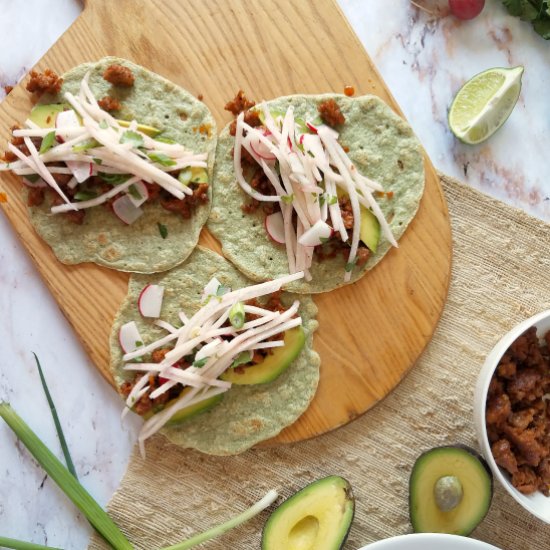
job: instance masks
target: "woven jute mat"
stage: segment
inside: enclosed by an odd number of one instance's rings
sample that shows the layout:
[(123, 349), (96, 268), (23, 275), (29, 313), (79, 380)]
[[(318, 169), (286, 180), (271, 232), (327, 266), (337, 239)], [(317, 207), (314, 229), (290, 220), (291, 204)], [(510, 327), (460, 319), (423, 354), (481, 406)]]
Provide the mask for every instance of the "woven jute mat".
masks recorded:
[[(442, 175), (441, 180), (450, 211), (454, 244), (452, 278), (446, 306), (432, 340), (418, 362), (400, 385), (382, 402), (362, 417), (344, 427), (316, 439), (286, 446), (254, 449), (235, 457), (211, 457), (173, 446), (160, 435), (147, 444), (147, 460), (134, 451), (124, 480), (108, 506), (111, 515), (138, 549), (151, 550), (175, 543), (221, 522), (245, 509), (271, 488), (277, 488), (284, 498), (315, 479), (332, 474), (342, 475), (352, 483), (357, 511), (345, 549), (356, 549), (368, 543), (411, 531), (408, 515), (408, 480), (412, 465), (422, 451), (444, 444), (463, 443), (477, 448), (473, 425), (473, 391), (477, 375), (487, 353), (501, 336), (519, 321), (550, 307), (550, 226)], [(491, 510), (472, 536), (506, 550), (536, 550), (550, 547), (550, 527), (529, 515), (497, 484)], [(208, 549), (259, 549), (261, 528), (268, 515), (264, 514), (217, 539), (203, 544)], [(107, 548), (95, 535), (89, 544), (92, 549)], [(399, 337), (396, 333), (394, 345), (399, 346)]]

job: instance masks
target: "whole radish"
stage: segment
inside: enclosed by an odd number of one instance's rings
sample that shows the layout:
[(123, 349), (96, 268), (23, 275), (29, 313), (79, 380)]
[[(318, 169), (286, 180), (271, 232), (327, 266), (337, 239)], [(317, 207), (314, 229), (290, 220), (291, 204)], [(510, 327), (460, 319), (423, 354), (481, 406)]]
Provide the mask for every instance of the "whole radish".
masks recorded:
[(485, 0), (449, 0), (449, 7), (452, 14), (456, 17), (463, 20), (467, 20), (472, 19), (479, 15), (483, 9), (485, 4)]

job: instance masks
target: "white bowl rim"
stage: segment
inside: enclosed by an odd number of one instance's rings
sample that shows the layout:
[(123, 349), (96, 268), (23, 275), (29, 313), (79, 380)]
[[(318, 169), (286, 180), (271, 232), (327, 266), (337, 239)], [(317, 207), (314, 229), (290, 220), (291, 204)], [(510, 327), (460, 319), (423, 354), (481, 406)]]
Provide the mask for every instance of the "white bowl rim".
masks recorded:
[(496, 463), (493, 457), (487, 435), (485, 418), (486, 414), (486, 397), (491, 379), (499, 361), (511, 344), (524, 332), (532, 326), (548, 322), (548, 326), (545, 330), (550, 330), (550, 310), (545, 310), (517, 324), (498, 341), (487, 356), (478, 376), (474, 397), (474, 422), (481, 451), (495, 476), (508, 493), (525, 509), (543, 522), (550, 524), (550, 507), (547, 511), (541, 512), (535, 500), (548, 499), (547, 503), (550, 505), (550, 497), (545, 497), (541, 494), (532, 495), (524, 495), (514, 488), (504, 471)]
[[(465, 548), (480, 550), (500, 550), (499, 548), (477, 539), (455, 535), (439, 533), (412, 533), (383, 539), (359, 548), (358, 550), (376, 550), (391, 546), (396, 542), (406, 542), (413, 538), (419, 543), (430, 543), (428, 542), (438, 543), (442, 545), (447, 542), (453, 541), (462, 544), (463, 542)], [(444, 549), (443, 545), (439, 547)]]

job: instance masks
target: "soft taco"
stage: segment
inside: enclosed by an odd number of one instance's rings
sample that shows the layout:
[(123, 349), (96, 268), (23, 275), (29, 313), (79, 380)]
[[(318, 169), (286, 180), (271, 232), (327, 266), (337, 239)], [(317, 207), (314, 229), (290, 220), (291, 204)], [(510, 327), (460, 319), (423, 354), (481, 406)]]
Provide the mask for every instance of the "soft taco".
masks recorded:
[(237, 120), (224, 128), (219, 136), (213, 180), (213, 205), (207, 228), (220, 240), (224, 255), (251, 279), (259, 281), (302, 270), (306, 278), (294, 282), (288, 289), (301, 293), (324, 292), (355, 281), (376, 265), (403, 234), (417, 211), (424, 187), (423, 155), (419, 144), (410, 127), (376, 96), (352, 98), (334, 94), (289, 96), (255, 105), (240, 94), (225, 107), (237, 115)]
[(27, 89), (40, 94), (40, 99), (22, 128), (15, 128), (0, 170), (11, 170), (22, 177), (24, 195), (33, 225), (62, 263), (73, 264), (89, 261), (118, 270), (147, 273), (164, 271), (184, 261), (194, 248), (210, 210), (211, 189), (209, 184), (213, 167), (216, 139), (215, 122), (207, 106), (185, 90), (151, 71), (122, 59), (107, 57), (95, 63), (83, 63), (60, 77), (48, 70), (42, 74), (32, 73)]
[(126, 401), (125, 413), (131, 410), (146, 418), (138, 439), (144, 453), (144, 441), (159, 430), (176, 444), (214, 455), (230, 455), (240, 453), (259, 442), (277, 435), (283, 428), (293, 423), (307, 408), (315, 393), (319, 377), (319, 356), (312, 349), (313, 334), (318, 324), (315, 318), (317, 309), (310, 297), (281, 292), (282, 287), (304, 275), (297, 274), (254, 285), (218, 254), (199, 246), (183, 264), (164, 274), (131, 276), (127, 296), (115, 319), (110, 338), (112, 372), (119, 391)]

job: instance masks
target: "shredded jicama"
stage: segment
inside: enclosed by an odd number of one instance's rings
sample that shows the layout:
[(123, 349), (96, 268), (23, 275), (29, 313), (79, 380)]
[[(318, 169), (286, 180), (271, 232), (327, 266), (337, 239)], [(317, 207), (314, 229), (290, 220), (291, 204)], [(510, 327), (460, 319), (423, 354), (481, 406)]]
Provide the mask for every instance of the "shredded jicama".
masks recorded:
[[(345, 242), (349, 241), (350, 251), (344, 277), (349, 282), (356, 260), (360, 237), (361, 207), (369, 209), (379, 221), (384, 237), (394, 246), (398, 246), (390, 227), (373, 195), (374, 191), (383, 191), (383, 187), (360, 173), (338, 141), (339, 133), (324, 124), (314, 125), (308, 121), (300, 121), (294, 117), (293, 106), (289, 106), (284, 116), (272, 116), (266, 103), (262, 103), (258, 108), (263, 117), (265, 127), (254, 128), (244, 122), (244, 112), (237, 117), (234, 151), (234, 166), (237, 182), (246, 193), (258, 201), (279, 202), (283, 219), (284, 239), (290, 273), (304, 271), (306, 280), (311, 280), (310, 271), (313, 259), (313, 248), (327, 241), (327, 226)], [(241, 151), (243, 147), (261, 167), (275, 191), (275, 195), (263, 195), (251, 187), (244, 177), (241, 162)], [(337, 187), (349, 197), (354, 219), (350, 238), (346, 229), (340, 208)], [(275, 159), (278, 163), (278, 174), (275, 168)], [(306, 242), (300, 238), (306, 233)]]

